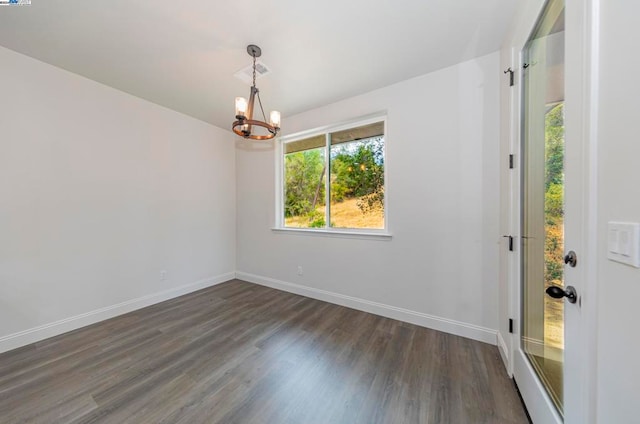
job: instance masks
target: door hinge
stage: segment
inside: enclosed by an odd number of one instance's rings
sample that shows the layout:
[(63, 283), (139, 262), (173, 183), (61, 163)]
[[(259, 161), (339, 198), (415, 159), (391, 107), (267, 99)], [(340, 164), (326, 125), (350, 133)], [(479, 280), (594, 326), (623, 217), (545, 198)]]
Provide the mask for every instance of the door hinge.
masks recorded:
[(512, 154), (510, 154), (509, 157), (509, 169), (514, 169), (515, 167), (514, 155)]
[(510, 333), (514, 333), (513, 324), (514, 324), (514, 320), (510, 318), (508, 321), (509, 334)]
[(514, 251), (514, 240), (513, 236), (507, 235), (505, 235), (502, 237), (510, 239), (508, 240), (509, 246), (509, 251)]
[(514, 86), (514, 72), (512, 68), (510, 67), (502, 73), (506, 74), (509, 73), (509, 86), (512, 87)]

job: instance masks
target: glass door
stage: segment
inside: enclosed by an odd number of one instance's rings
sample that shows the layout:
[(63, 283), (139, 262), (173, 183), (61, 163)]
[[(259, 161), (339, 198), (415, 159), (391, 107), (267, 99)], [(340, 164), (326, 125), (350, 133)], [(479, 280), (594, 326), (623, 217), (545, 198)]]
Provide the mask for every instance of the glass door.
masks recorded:
[(564, 88), (565, 48), (564, 1), (552, 0), (546, 6), (523, 51), (524, 70), (523, 77), (523, 136), (522, 157), (523, 161), (522, 186), (522, 294), (521, 347), (527, 359), (559, 413), (563, 415), (564, 316), (564, 303), (545, 294), (545, 290), (552, 286), (564, 287), (563, 262), (564, 240), (564, 166), (565, 162), (564, 113), (565, 92)]

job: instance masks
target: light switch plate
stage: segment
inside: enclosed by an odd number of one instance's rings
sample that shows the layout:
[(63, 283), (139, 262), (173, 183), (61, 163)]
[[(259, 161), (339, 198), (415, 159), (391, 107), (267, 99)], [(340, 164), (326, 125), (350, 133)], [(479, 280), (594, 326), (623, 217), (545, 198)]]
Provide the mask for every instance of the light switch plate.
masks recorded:
[(608, 248), (607, 258), (611, 260), (640, 268), (640, 223), (618, 222), (608, 222), (608, 238), (607, 242)]

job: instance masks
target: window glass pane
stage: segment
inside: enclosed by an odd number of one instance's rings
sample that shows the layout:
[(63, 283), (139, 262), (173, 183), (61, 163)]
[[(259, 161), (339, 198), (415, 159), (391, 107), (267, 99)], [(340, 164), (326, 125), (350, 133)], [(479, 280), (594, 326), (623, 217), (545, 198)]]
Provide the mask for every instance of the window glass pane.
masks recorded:
[(334, 132), (331, 135), (331, 140), (333, 146), (341, 143), (350, 142), (371, 138), (384, 136), (384, 122), (378, 122), (371, 124)]
[(284, 146), (285, 154), (293, 153), (316, 148), (325, 148), (326, 144), (326, 136), (323, 134), (321, 134), (316, 136), (287, 143)]
[(384, 122), (377, 123), (337, 132), (331, 134), (330, 156), (331, 160), (330, 187), (330, 226), (337, 228), (370, 229), (384, 229)]
[(312, 228), (323, 228), (327, 225), (325, 221), (326, 211), (326, 194), (325, 190), (326, 180), (326, 146), (326, 137), (322, 135), (285, 144), (284, 149), (284, 219), (285, 227)]

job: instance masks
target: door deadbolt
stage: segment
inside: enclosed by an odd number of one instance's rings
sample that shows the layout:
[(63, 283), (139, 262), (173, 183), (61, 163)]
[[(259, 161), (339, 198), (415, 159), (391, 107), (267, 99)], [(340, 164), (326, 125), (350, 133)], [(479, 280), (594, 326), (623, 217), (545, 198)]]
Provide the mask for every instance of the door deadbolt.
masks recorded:
[(568, 266), (575, 267), (577, 264), (577, 256), (575, 252), (573, 251), (569, 251), (564, 257), (564, 263), (570, 265)]

